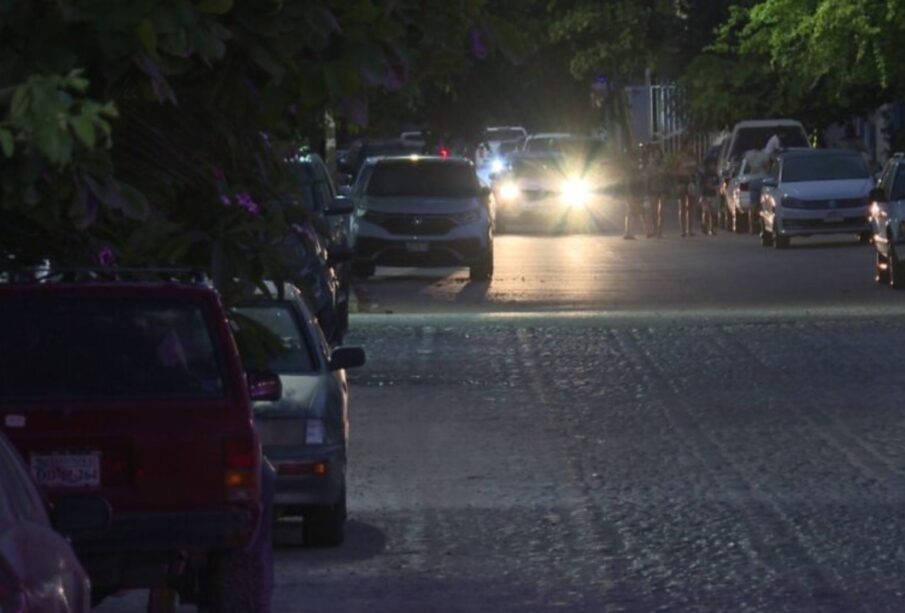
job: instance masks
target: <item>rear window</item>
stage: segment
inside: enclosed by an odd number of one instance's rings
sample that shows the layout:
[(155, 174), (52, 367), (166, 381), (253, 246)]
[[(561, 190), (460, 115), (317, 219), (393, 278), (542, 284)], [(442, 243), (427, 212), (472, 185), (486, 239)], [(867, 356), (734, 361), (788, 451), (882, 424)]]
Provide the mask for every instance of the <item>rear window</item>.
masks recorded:
[(202, 304), (189, 300), (151, 301), (144, 299), (54, 296), (7, 298), (0, 303), (0, 400), (21, 399), (145, 399), (221, 397), (225, 395), (224, 377)]
[(462, 163), (421, 160), (400, 160), (389, 162), (383, 162), (377, 165), (372, 172), (366, 188), (366, 195), (377, 197), (427, 197), (450, 198), (468, 198), (477, 196), (481, 190), (473, 167)]
[(788, 125), (786, 126), (769, 126), (753, 128), (744, 128), (739, 130), (731, 147), (730, 155), (732, 159), (740, 159), (746, 151), (765, 148), (767, 143), (774, 134), (779, 136), (783, 148), (805, 148), (810, 146), (807, 137), (801, 127)]
[(270, 303), (252, 306), (243, 306), (236, 308), (235, 312), (239, 315), (236, 319), (243, 330), (237, 337), (242, 358), (247, 370), (265, 370), (279, 374), (298, 374), (315, 372), (316, 368), (308, 336), (304, 334), (294, 313), (289, 305), (278, 303)]
[(783, 160), (781, 182), (795, 182), (866, 179), (870, 176), (865, 160), (860, 154), (839, 154), (837, 155), (797, 156), (789, 157)]

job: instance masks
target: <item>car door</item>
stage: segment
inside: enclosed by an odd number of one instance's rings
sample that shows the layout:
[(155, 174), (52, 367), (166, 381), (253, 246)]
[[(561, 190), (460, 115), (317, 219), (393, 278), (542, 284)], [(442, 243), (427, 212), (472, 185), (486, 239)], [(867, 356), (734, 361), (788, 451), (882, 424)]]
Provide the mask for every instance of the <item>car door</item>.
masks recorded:
[(0, 433), (0, 549), (0, 610), (20, 611), (14, 604), (25, 600), (24, 610), (80, 613), (89, 611), (90, 594), (88, 581), (68, 542), (53, 530), (40, 497), (16, 451)]

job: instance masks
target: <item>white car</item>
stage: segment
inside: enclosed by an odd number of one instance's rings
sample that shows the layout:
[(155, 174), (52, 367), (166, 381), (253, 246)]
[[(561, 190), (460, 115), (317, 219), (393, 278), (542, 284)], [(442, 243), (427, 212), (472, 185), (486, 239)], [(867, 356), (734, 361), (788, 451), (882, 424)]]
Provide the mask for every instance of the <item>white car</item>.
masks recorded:
[(559, 132), (553, 132), (549, 133), (543, 133), (533, 134), (527, 138), (521, 150), (526, 153), (545, 153), (557, 151), (559, 142), (565, 140), (576, 138), (577, 137), (569, 133)]
[(871, 235), (868, 198), (875, 183), (861, 152), (842, 149), (803, 149), (784, 152), (775, 159), (769, 177), (764, 180), (761, 197), (762, 243), (765, 247), (772, 245), (779, 249), (789, 247), (791, 237), (833, 234), (857, 234), (863, 242), (869, 242)]
[(877, 186), (870, 194), (871, 205), (871, 222), (875, 252), (875, 280), (879, 283), (887, 283), (896, 289), (905, 289), (905, 212), (905, 156), (898, 154), (888, 161), (881, 174)]

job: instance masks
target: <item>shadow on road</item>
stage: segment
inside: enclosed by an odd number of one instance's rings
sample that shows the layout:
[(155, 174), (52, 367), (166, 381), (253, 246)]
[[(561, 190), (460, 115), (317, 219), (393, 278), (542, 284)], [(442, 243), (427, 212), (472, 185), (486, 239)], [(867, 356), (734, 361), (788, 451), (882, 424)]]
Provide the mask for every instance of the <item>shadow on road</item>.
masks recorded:
[(820, 241), (812, 242), (806, 239), (805, 240), (793, 241), (789, 246), (789, 250), (807, 250), (830, 249), (861, 248), (872, 247), (864, 244), (856, 240), (838, 241)]
[(384, 532), (375, 526), (357, 520), (349, 520), (346, 525), (346, 536), (344, 544), (337, 548), (311, 548), (303, 546), (302, 529), (302, 522), (297, 520), (279, 521), (274, 530), (274, 547), (278, 552), (295, 550), (306, 557), (306, 563), (310, 566), (328, 566), (339, 563), (350, 563), (368, 560), (381, 554), (386, 548), (387, 538)]

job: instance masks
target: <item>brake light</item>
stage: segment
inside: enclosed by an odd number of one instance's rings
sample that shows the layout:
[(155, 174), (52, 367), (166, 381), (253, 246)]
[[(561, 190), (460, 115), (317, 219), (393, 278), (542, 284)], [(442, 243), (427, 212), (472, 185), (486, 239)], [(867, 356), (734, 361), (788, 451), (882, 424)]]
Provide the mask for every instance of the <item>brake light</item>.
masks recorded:
[(329, 465), (325, 462), (309, 462), (288, 461), (277, 464), (277, 471), (279, 475), (290, 476), (297, 476), (308, 475), (323, 476), (327, 475), (329, 471)]
[(257, 441), (252, 437), (239, 439), (227, 441), (225, 447), (225, 464), (228, 469), (251, 469), (256, 467), (257, 463)]
[(739, 188), (742, 191), (749, 191), (750, 187), (750, 183), (748, 182), (744, 182), (740, 183)]
[(441, 147), (439, 150), (439, 155), (444, 158), (448, 158), (450, 155), (450, 151), (449, 149), (445, 147)]
[(224, 457), (225, 471), (224, 482), (228, 499), (232, 501), (246, 502), (256, 500), (258, 496), (260, 452), (257, 439), (252, 435), (246, 438), (236, 439), (226, 441), (224, 449)]

